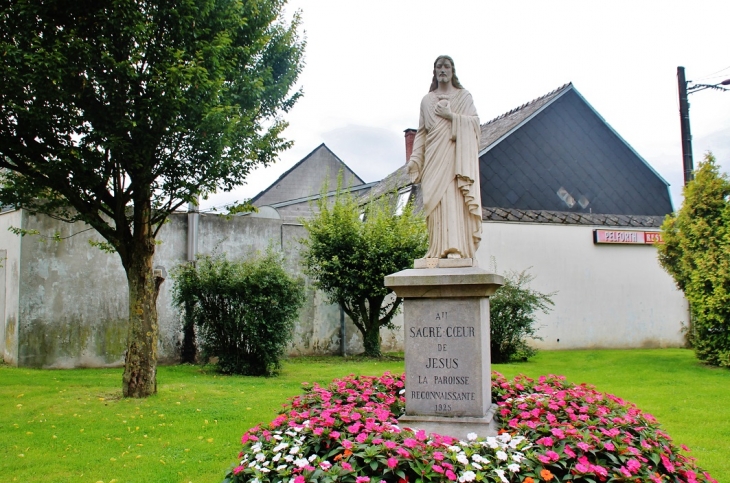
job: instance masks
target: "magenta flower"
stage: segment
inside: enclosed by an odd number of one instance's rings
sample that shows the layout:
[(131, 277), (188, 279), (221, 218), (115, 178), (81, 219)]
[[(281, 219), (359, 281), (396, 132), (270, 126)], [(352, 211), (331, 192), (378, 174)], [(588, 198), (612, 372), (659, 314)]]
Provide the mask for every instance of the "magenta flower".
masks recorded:
[(245, 466), (240, 465), (236, 467), (233, 470), (234, 475), (237, 475), (243, 471), (244, 471), (245, 467)]
[(302, 475), (298, 475), (298, 476), (294, 478), (294, 483), (305, 483), (305, 479)]
[(544, 437), (537, 440), (536, 443), (541, 445), (550, 447), (553, 446), (553, 439), (549, 437)]
[(417, 446), (418, 444), (419, 443), (415, 440), (411, 438), (406, 438), (403, 442), (404, 446), (405, 446), (409, 448), (413, 448)]
[(341, 444), (346, 449), (352, 449), (353, 445), (353, 444), (351, 441), (347, 440), (343, 440)]
[(351, 464), (347, 462), (342, 462), (341, 464), (342, 468), (348, 471), (352, 471), (353, 468)]
[(392, 469), (396, 467), (398, 464), (398, 459), (394, 457), (391, 457), (387, 459), (387, 464), (388, 468)]
[(360, 476), (356, 478), (356, 483), (369, 483), (370, 479), (369, 477), (365, 476)]
[(453, 471), (449, 470), (446, 470), (445, 475), (450, 481), (454, 481), (457, 479), (456, 475)]
[(444, 458), (443, 452), (435, 451), (432, 456), (435, 461), (442, 461)]
[(432, 467), (433, 471), (442, 474), (445, 472), (444, 468), (438, 465), (434, 464)]
[(384, 444), (386, 448), (391, 449), (395, 449), (397, 445), (396, 444), (394, 441), (387, 440)]

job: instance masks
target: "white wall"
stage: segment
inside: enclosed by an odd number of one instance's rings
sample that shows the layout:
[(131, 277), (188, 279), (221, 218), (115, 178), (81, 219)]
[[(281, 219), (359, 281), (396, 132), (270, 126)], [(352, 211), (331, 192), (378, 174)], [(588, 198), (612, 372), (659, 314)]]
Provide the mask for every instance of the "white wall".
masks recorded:
[(482, 243), (477, 253), (479, 266), (492, 271), (496, 262), (497, 273), (529, 269), (529, 273), (535, 276), (531, 286), (542, 293), (557, 292), (553, 298), (555, 306), (549, 314), (540, 314), (538, 320), (541, 327), (538, 334), (545, 340), (533, 342), (535, 346), (542, 349), (673, 347), (683, 346), (682, 324), (688, 324), (688, 305), (683, 295), (676, 287), (672, 279), (659, 265), (655, 248), (650, 245), (593, 245), (593, 229), (629, 229), (619, 227), (491, 222), (484, 222)]
[(0, 297), (4, 297), (4, 309), (0, 314), (0, 326), (2, 326), (2, 340), (0, 340), (0, 361), (4, 361), (9, 364), (17, 364), (18, 352), (19, 291), (20, 258), (21, 250), (20, 237), (7, 230), (11, 227), (22, 228), (22, 212), (18, 210), (3, 213), (0, 217), (0, 249), (6, 252), (5, 260), (0, 260), (3, 266), (0, 275), (5, 277), (3, 283), (5, 288), (4, 293)]

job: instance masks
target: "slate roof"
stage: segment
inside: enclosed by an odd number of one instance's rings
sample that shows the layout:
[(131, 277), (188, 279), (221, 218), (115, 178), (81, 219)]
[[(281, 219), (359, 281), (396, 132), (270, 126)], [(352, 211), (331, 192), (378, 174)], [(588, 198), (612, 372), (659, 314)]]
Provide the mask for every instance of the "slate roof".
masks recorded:
[(571, 84), (566, 84), (548, 94), (496, 118), (482, 126), (480, 165), (482, 205), (526, 210), (612, 214), (662, 216), (673, 211), (667, 182), (613, 130)]
[(509, 209), (490, 207), (482, 207), (483, 221), (541, 223), (604, 226), (659, 228), (664, 220), (663, 216), (643, 216), (562, 212), (558, 211)]

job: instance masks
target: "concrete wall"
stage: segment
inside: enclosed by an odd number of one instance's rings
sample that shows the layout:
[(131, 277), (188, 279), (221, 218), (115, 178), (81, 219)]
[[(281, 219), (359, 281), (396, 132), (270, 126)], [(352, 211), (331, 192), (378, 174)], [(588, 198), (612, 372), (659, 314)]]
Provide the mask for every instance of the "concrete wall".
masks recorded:
[(0, 260), (2, 267), (0, 271), (0, 285), (5, 288), (0, 293), (1, 306), (0, 315), (0, 359), (9, 364), (17, 365), (18, 359), (18, 347), (19, 293), (20, 263), (21, 248), (20, 237), (8, 231), (10, 227), (22, 228), (23, 224), (22, 211), (17, 210), (0, 213), (0, 255), (4, 255), (4, 259)]
[[(126, 278), (117, 254), (107, 254), (89, 244), (89, 240), (101, 240), (94, 230), (81, 223), (67, 224), (42, 216), (32, 216), (25, 212), (16, 211), (0, 215), (0, 252), (8, 252), (4, 268), (6, 275), (3, 349), (5, 362), (22, 366), (59, 368), (117, 366), (122, 364), (126, 348), (128, 303)], [(243, 257), (271, 246), (284, 252), (287, 269), (300, 277), (299, 241), (306, 233), (300, 225), (285, 223), (281, 220), (247, 216), (227, 218), (215, 215), (201, 215), (199, 223), (199, 254), (225, 253), (229, 258)], [(340, 312), (337, 306), (329, 303), (321, 292), (315, 290), (310, 281), (306, 280), (306, 300), (298, 319), (289, 352), (293, 355), (340, 353)], [(172, 280), (168, 278), (162, 285), (158, 300), (159, 348), (159, 363), (173, 363), (178, 360), (181, 322), (180, 313), (171, 303)], [(187, 214), (174, 214), (159, 233), (154, 264), (165, 268), (169, 274), (177, 265), (186, 261)], [(363, 351), (362, 337), (347, 317), (345, 334), (348, 355)], [(58, 233), (63, 239), (59, 242), (31, 235), (22, 238), (7, 231), (7, 226), (21, 226), (28, 230), (36, 230), (46, 238)], [(399, 350), (402, 346), (402, 334), (383, 330), (383, 346), (385, 350)]]
[(676, 347), (683, 346), (682, 324), (688, 324), (688, 305), (682, 293), (675, 286), (673, 280), (659, 265), (655, 248), (650, 245), (594, 245), (592, 235), (593, 229), (605, 227), (566, 225), (484, 222), (483, 227), (483, 241), (477, 254), (480, 267), (492, 270), (495, 264), (498, 273), (527, 270), (536, 277), (530, 286), (544, 293), (557, 292), (553, 298), (556, 307), (548, 314), (538, 316), (542, 341), (533, 341), (536, 347), (544, 349)]

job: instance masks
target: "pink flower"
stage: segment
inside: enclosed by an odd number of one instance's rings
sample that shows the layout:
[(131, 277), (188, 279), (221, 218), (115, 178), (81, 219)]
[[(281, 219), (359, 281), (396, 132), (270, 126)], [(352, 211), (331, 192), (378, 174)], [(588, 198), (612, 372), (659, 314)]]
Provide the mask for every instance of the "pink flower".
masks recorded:
[(622, 465), (619, 469), (619, 470), (624, 477), (630, 478), (632, 475), (633, 474), (629, 471), (623, 466)]
[(446, 470), (445, 475), (450, 481), (455, 481), (457, 478), (454, 472), (450, 470)]
[(538, 458), (543, 464), (550, 464), (558, 460), (559, 456), (556, 452), (552, 451), (548, 451), (543, 455), (539, 455)]
[(590, 471), (590, 468), (584, 464), (582, 463), (578, 463), (575, 467), (576, 471), (583, 473), (586, 473)]
[(387, 464), (388, 468), (392, 469), (396, 467), (398, 464), (398, 459), (394, 457), (391, 457), (387, 459)]
[(421, 441), (425, 441), (427, 437), (426, 432), (423, 430), (419, 430), (415, 435), (417, 440)]
[(604, 446), (606, 450), (610, 451), (614, 451), (615, 450), (615, 446), (610, 442), (606, 442)]
[(396, 448), (397, 444), (394, 442), (389, 440), (384, 442), (385, 447), (389, 449), (393, 449)]
[(435, 452), (434, 452), (432, 456), (435, 461), (442, 461), (444, 458), (444, 456), (442, 452), (437, 451)]
[(353, 443), (351, 441), (347, 440), (343, 440), (341, 444), (346, 449), (350, 449), (353, 447)]
[(294, 483), (305, 483), (305, 479), (304, 476), (300, 475), (299, 475), (294, 479)]
[(370, 478), (366, 476), (360, 476), (356, 478), (356, 483), (368, 483), (370, 482)]
[(443, 467), (434, 464), (432, 467), (433, 471), (437, 472), (438, 473), (443, 474), (445, 470), (444, 469)]
[(334, 439), (335, 439), (339, 438), (340, 434), (340, 432), (336, 431), (331, 431), (330, 433), (330, 437)]
[(358, 443), (364, 443), (367, 439), (368, 435), (365, 433), (361, 433), (359, 434), (358, 434), (356, 438), (355, 438)]
[(410, 453), (406, 450), (402, 448), (398, 448), (397, 451), (397, 452), (401, 457), (406, 458), (410, 457)]
[(666, 455), (662, 454), (661, 457), (662, 463), (669, 473), (673, 473), (675, 472), (675, 468), (673, 464), (666, 456)]
[(562, 429), (554, 428), (550, 430), (553, 435), (554, 436), (559, 439), (563, 439), (565, 438), (565, 434), (563, 430)]
[(236, 467), (233, 470), (234, 475), (237, 475), (242, 472), (245, 468), (245, 466), (240, 465)]
[(582, 442), (577, 443), (577, 445), (581, 450), (586, 451), (590, 451), (591, 447), (591, 446), (586, 443)]
[(541, 445), (550, 447), (553, 446), (553, 439), (549, 437), (544, 437), (537, 440), (536, 443)]
[(324, 429), (325, 428), (320, 427), (316, 427), (315, 429), (314, 427), (313, 434), (319, 436), (323, 433)]
[(641, 468), (641, 464), (635, 459), (631, 459), (626, 462), (626, 466), (630, 472), (635, 473)]
[(576, 458), (576, 454), (569, 445), (566, 445), (563, 451), (565, 454), (572, 458)]
[(341, 464), (342, 468), (348, 471), (352, 471), (353, 468), (351, 464), (347, 462), (342, 462)]
[(411, 438), (406, 438), (403, 443), (404, 445), (405, 446), (409, 448), (413, 448), (418, 445), (418, 442), (415, 440)]

